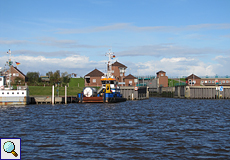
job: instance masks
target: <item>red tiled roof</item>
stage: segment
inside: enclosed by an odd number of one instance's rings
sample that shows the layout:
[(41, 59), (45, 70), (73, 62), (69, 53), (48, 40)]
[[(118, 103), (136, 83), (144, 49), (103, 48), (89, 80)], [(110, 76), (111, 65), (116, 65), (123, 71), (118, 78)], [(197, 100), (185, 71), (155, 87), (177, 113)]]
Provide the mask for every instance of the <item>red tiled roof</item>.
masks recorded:
[(192, 79), (201, 79), (201, 78), (193, 74), (191, 74), (191, 75), (184, 79), (187, 79), (185, 80)]
[(167, 72), (160, 70), (162, 71), (158, 71), (157, 74), (160, 73), (165, 73)]
[(137, 79), (137, 78), (130, 74), (123, 79)]
[(95, 69), (86, 75), (85, 76), (99, 77), (103, 76), (105, 74), (103, 73), (97, 69)]
[(116, 66), (120, 67), (127, 68), (126, 66), (116, 61), (116, 62), (112, 64), (112, 66)]

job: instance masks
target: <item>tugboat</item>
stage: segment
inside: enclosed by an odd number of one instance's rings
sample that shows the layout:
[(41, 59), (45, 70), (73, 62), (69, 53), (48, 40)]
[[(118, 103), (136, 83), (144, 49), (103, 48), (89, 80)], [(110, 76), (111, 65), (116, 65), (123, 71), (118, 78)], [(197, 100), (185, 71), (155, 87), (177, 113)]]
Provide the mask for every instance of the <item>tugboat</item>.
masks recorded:
[[(27, 86), (18, 86), (14, 91), (13, 86), (9, 85), (11, 84), (11, 71), (10, 71), (8, 75), (6, 75), (6, 69), (4, 68), (0, 68), (0, 101), (0, 105), (24, 105), (29, 104), (29, 92)], [(9, 70), (11, 70), (11, 65), (12, 67), (13, 62), (11, 60), (11, 52), (10, 50), (6, 53), (9, 54), (9, 59), (7, 63), (7, 66), (9, 66)], [(6, 84), (7, 81), (6, 80), (8, 76), (9, 78), (8, 87)], [(3, 74), (3, 75), (1, 74), (2, 72)]]
[(109, 58), (108, 64), (108, 68), (107, 73), (103, 76), (101, 77), (102, 87), (97, 90), (96, 88), (90, 87), (85, 87), (83, 90), (83, 92), (78, 94), (79, 102), (84, 103), (113, 103), (122, 102), (126, 101), (126, 98), (123, 98), (121, 93), (120, 92), (120, 87), (114, 76), (112, 74), (112, 65), (111, 61), (115, 56), (113, 52), (109, 51), (110, 52), (106, 53)]

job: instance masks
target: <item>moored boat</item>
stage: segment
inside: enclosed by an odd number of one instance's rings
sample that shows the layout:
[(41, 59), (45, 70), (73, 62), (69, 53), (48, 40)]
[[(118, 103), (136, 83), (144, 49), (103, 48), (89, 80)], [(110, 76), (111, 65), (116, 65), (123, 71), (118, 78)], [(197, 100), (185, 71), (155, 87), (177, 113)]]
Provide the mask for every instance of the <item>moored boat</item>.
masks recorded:
[(114, 76), (112, 74), (111, 59), (116, 56), (111, 52), (108, 52), (107, 55), (109, 58), (108, 65), (108, 69), (106, 74), (101, 77), (101, 81), (102, 85), (98, 90), (95, 88), (89, 87), (85, 87), (83, 90), (83, 92), (78, 94), (79, 102), (86, 103), (111, 103), (122, 102), (126, 101), (126, 98), (123, 98), (121, 93), (120, 92), (120, 87)]
[[(18, 86), (17, 89), (13, 89), (13, 86), (9, 85), (11, 84), (11, 74), (10, 70), (8, 74), (6, 74), (6, 68), (0, 70), (0, 71), (2, 74), (0, 77), (0, 105), (24, 105), (29, 104), (29, 94), (28, 87), (26, 86)], [(11, 58), (9, 58), (9, 60), (7, 63), (7, 64), (9, 67), (10, 68), (13, 63), (11, 60)], [(9, 50), (8, 54), (11, 55), (11, 51)], [(7, 81), (7, 77), (8, 79), (8, 84)]]

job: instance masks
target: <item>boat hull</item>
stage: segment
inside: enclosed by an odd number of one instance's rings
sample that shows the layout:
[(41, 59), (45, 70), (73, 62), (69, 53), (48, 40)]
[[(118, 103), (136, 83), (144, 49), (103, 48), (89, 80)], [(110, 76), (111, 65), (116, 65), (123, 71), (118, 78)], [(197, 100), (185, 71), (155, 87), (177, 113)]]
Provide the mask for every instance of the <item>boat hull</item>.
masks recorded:
[(28, 90), (0, 90), (0, 105), (25, 105), (29, 104), (29, 101)]
[(118, 97), (111, 97), (107, 98), (104, 102), (104, 97), (83, 97), (82, 102), (83, 103), (113, 103), (122, 102), (126, 101), (126, 98)]

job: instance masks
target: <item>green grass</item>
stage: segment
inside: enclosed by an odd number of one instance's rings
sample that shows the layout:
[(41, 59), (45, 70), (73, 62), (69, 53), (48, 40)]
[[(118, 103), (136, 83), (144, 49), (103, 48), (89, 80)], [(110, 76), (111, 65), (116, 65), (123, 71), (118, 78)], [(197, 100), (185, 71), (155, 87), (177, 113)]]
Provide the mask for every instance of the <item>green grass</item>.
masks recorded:
[[(32, 96), (51, 96), (52, 94), (52, 86), (45, 86), (47, 87), (41, 86), (29, 86), (29, 95)], [(81, 93), (84, 87), (67, 87), (67, 96), (77, 96), (78, 93)], [(59, 87), (59, 96), (64, 96), (65, 94), (65, 87)], [(54, 88), (55, 96), (58, 95), (57, 92), (58, 87), (56, 87)]]
[[(168, 85), (169, 87), (176, 86), (174, 85), (179, 83), (179, 80), (169, 79), (168, 80)], [(185, 79), (186, 78), (182, 78), (181, 77), (180, 82), (186, 82)]]
[(71, 78), (69, 84), (70, 87), (78, 87), (78, 83), (79, 85), (79, 87), (84, 87), (85, 85), (85, 80), (82, 78)]

